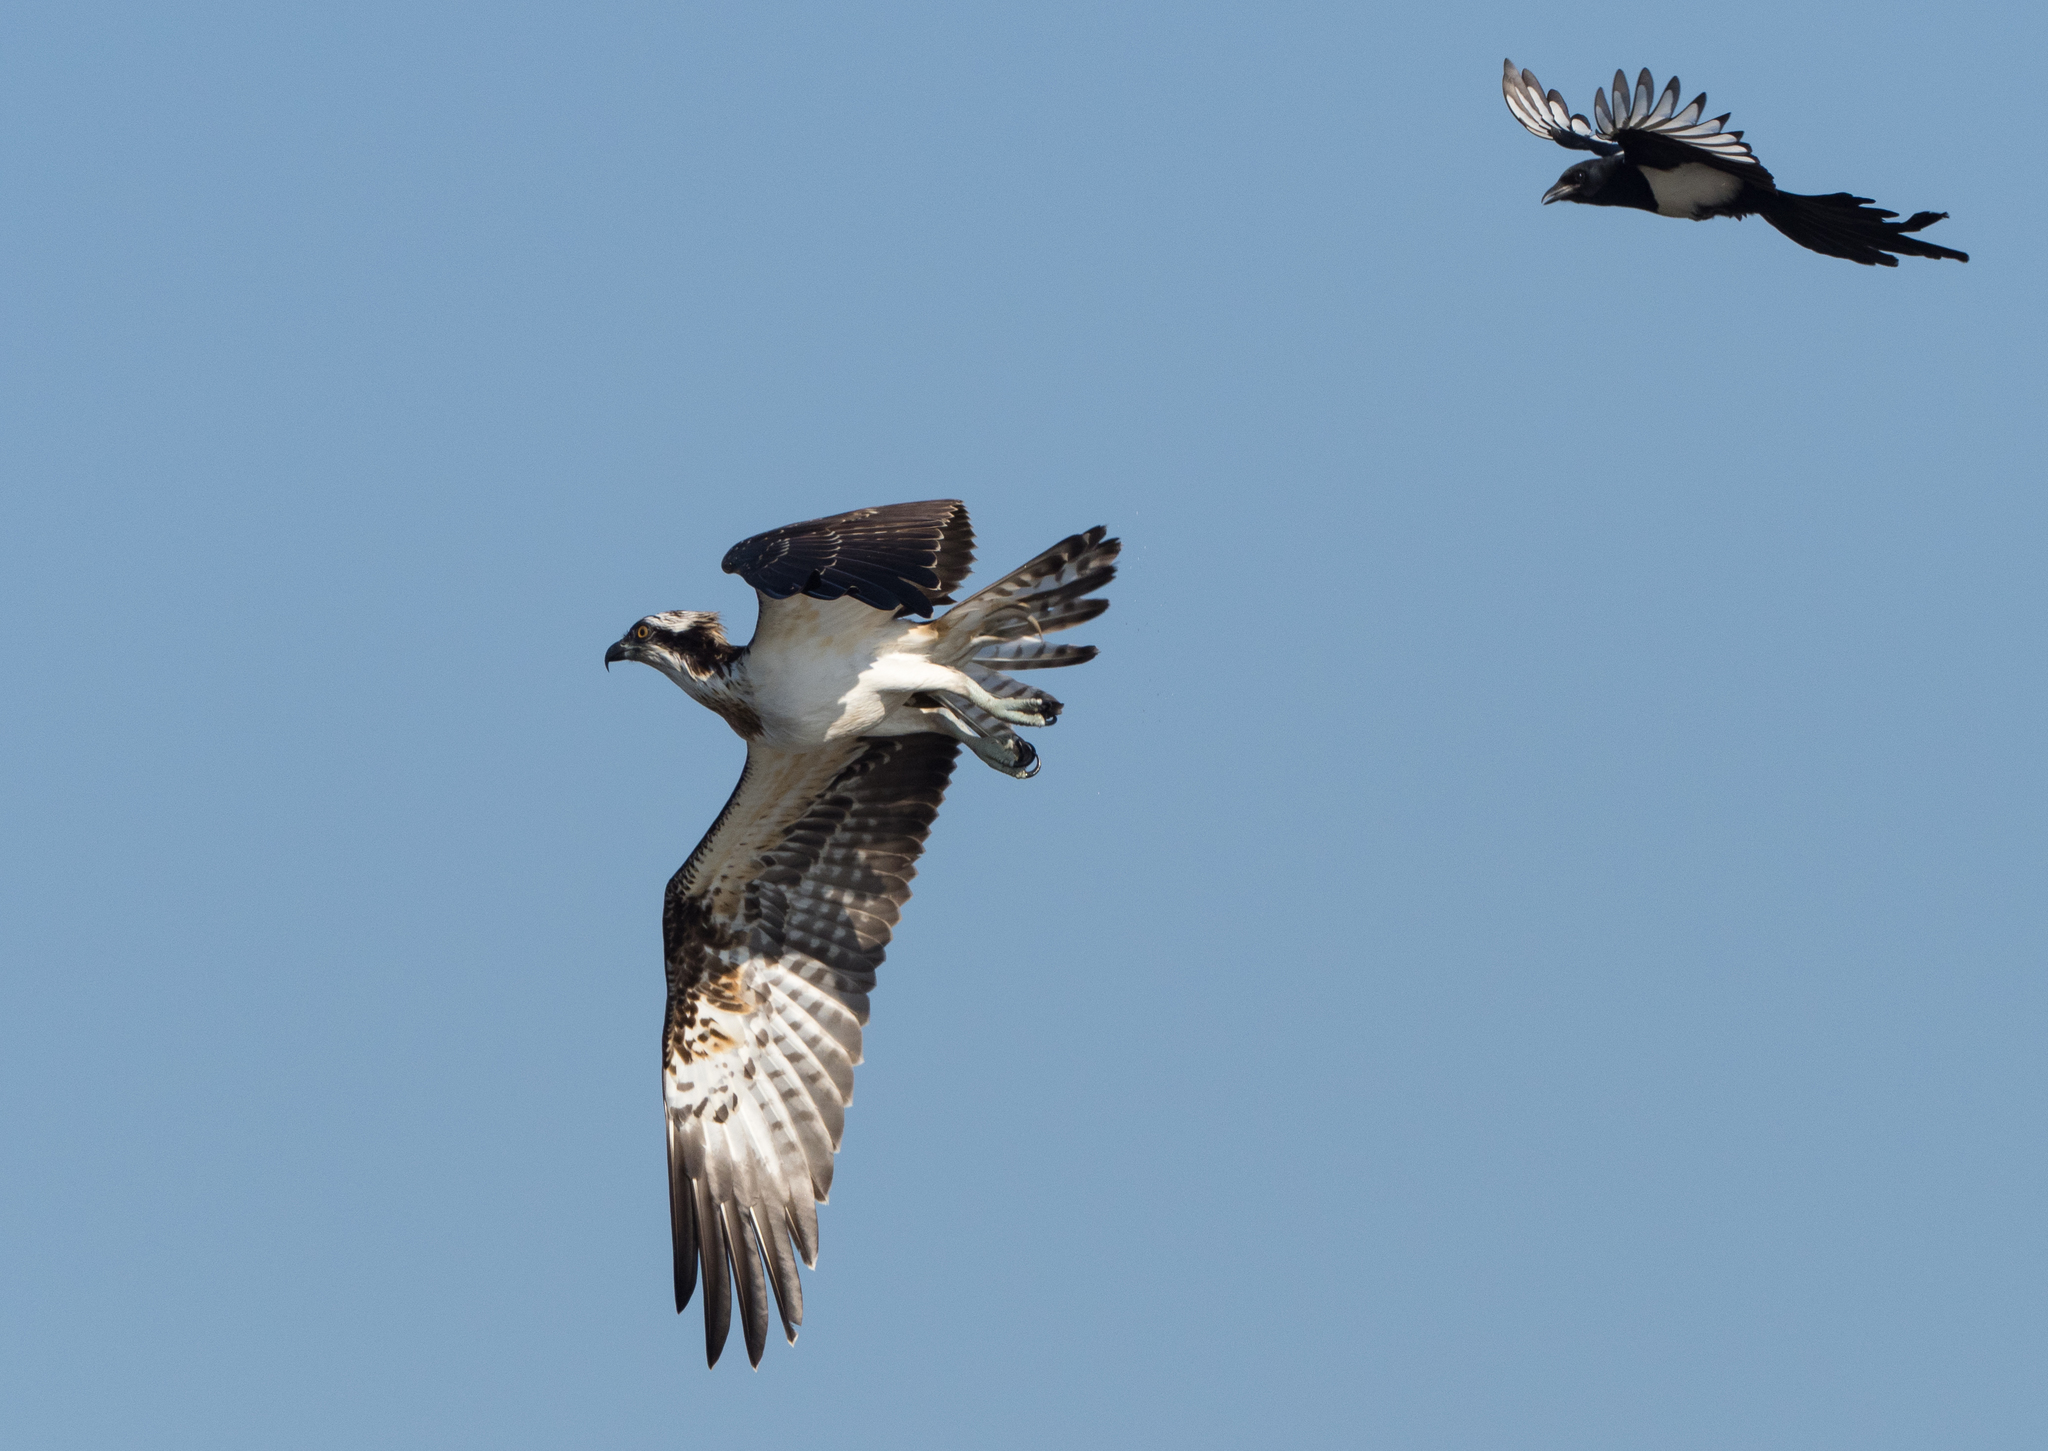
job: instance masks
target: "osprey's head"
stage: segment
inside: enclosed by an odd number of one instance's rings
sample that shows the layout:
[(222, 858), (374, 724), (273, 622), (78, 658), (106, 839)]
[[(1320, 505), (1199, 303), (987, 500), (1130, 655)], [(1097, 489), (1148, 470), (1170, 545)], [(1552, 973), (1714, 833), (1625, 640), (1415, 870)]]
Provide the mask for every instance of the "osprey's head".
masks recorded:
[(692, 682), (700, 682), (719, 672), (738, 653), (725, 639), (717, 613), (673, 611), (645, 617), (634, 625), (604, 653), (605, 666), (621, 661), (637, 661), (657, 669), (688, 690)]
[(1542, 204), (1559, 201), (1568, 201), (1591, 204), (1604, 204), (1600, 195), (1615, 174), (1625, 163), (1621, 157), (1603, 157), (1578, 163), (1566, 169), (1557, 182), (1542, 195)]

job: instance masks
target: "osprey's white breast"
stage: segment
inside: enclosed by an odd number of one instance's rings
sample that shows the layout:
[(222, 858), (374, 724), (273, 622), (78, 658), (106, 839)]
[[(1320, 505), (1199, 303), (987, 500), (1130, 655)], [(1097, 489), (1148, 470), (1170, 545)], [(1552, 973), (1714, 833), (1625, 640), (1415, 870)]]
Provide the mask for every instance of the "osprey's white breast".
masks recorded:
[(1698, 163), (1689, 162), (1672, 169), (1640, 168), (1652, 191), (1660, 215), (1697, 220), (1705, 213), (1729, 203), (1740, 193), (1743, 184), (1740, 178), (1724, 170)]
[(905, 672), (889, 668), (898, 662), (912, 663), (901, 653), (911, 637), (929, 628), (850, 599), (823, 601), (799, 597), (764, 603), (760, 625), (750, 645), (746, 664), (751, 700), (765, 727), (764, 743), (780, 750), (809, 750), (825, 742), (872, 733), (881, 725), (889, 705), (882, 691), (925, 688), (924, 680), (888, 678)]

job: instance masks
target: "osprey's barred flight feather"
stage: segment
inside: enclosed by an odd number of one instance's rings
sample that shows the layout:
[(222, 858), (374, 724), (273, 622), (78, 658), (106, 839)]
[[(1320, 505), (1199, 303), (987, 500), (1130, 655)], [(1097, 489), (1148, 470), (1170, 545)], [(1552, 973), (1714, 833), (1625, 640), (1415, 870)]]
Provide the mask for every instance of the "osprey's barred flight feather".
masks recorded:
[(1071, 537), (934, 618), (972, 566), (972, 534), (963, 504), (945, 499), (862, 510), (775, 530), (735, 545), (723, 563), (757, 589), (761, 613), (751, 643), (728, 644), (715, 614), (673, 612), (644, 617), (607, 651), (604, 660), (648, 663), (728, 721), (747, 742), (746, 766), (728, 804), (666, 889), (662, 922), (668, 995), (663, 1051), (676, 1309), (702, 1287), (708, 1362), (716, 1364), (729, 1331), (735, 1291), (750, 1362), (758, 1365), (767, 1340), (770, 1295), (790, 1341), (803, 1315), (797, 1260), (816, 1265), (817, 1203), (826, 1200), (875, 978), (962, 743), (996, 770), (1020, 778), (1036, 773), (1037, 754), (1011, 727), (1052, 725), (1061, 704), (1007, 673), (1077, 664), (1093, 658), (1094, 647), (1048, 643), (1044, 636), (1096, 618), (1108, 601), (1089, 597), (1113, 578), (1120, 545), (1099, 527)]
[(1624, 72), (1616, 70), (1610, 91), (1595, 91), (1594, 120), (1572, 113), (1557, 90), (1545, 92), (1534, 73), (1505, 62), (1501, 89), (1510, 111), (1527, 130), (1570, 149), (1593, 152), (1598, 159), (1570, 166), (1541, 200), (1628, 207), (1694, 220), (1759, 215), (1784, 235), (1810, 250), (1868, 265), (1897, 266), (1897, 254), (1968, 261), (1968, 255), (1910, 236), (1948, 215), (1921, 211), (1903, 222), (1866, 199), (1845, 193), (1811, 196), (1782, 192), (1737, 131), (1724, 130), (1728, 115), (1704, 119), (1706, 94), (1679, 108), (1680, 81), (1674, 76), (1659, 95), (1649, 70), (1642, 70), (1631, 93)]

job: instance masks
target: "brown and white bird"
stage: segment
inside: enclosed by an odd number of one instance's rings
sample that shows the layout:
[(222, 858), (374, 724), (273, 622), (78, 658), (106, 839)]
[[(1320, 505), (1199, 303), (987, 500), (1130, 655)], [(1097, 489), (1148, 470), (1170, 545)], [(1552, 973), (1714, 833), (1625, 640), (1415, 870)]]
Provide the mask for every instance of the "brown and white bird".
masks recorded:
[(715, 614), (674, 611), (641, 618), (604, 656), (649, 664), (724, 718), (747, 743), (746, 765), (728, 804), (665, 890), (663, 932), (668, 994), (663, 1053), (676, 1310), (683, 1311), (702, 1277), (708, 1363), (716, 1364), (729, 1331), (735, 1287), (750, 1362), (758, 1365), (766, 1343), (770, 1290), (790, 1342), (803, 1315), (797, 1260), (816, 1266), (818, 1203), (826, 1200), (875, 978), (962, 743), (998, 772), (1023, 779), (1037, 773), (1037, 754), (1011, 727), (1052, 725), (1060, 702), (1010, 673), (1083, 663), (1095, 648), (1047, 642), (1046, 636), (1101, 615), (1109, 602), (1089, 596), (1113, 579), (1120, 544), (1100, 527), (1072, 536), (960, 602), (950, 597), (972, 566), (972, 532), (962, 503), (943, 499), (865, 509), (773, 530), (733, 546), (722, 566), (756, 588), (760, 617), (751, 643), (729, 644)]

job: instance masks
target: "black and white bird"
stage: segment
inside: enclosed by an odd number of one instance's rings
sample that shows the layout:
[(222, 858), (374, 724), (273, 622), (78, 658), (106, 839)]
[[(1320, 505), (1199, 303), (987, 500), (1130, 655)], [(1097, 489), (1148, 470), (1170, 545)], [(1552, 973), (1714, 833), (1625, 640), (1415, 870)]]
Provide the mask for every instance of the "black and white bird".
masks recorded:
[(826, 1200), (876, 975), (962, 743), (997, 771), (1020, 779), (1036, 774), (1037, 754), (1011, 727), (1052, 725), (1062, 705), (1009, 673), (1085, 663), (1096, 648), (1049, 642), (1047, 636), (1098, 617), (1109, 602), (1088, 597), (1111, 581), (1121, 545), (1100, 527), (1070, 537), (962, 601), (950, 597), (973, 563), (969, 514), (958, 500), (939, 500), (866, 509), (771, 530), (732, 547), (722, 564), (757, 590), (760, 617), (750, 644), (730, 645), (715, 614), (677, 611), (643, 617), (606, 651), (605, 662), (645, 662), (724, 718), (747, 743), (746, 765), (727, 805), (665, 890), (662, 921), (668, 996), (662, 1047), (676, 1308), (683, 1311), (701, 1279), (708, 1363), (716, 1365), (729, 1331), (735, 1287), (749, 1360), (757, 1366), (766, 1345), (770, 1291), (790, 1342), (803, 1315), (797, 1259), (816, 1267), (818, 1202)]
[(1610, 92), (1595, 91), (1593, 122), (1570, 111), (1558, 91), (1545, 92), (1535, 75), (1507, 60), (1501, 85), (1508, 107), (1526, 129), (1570, 149), (1592, 152), (1599, 158), (1570, 166), (1541, 199), (1546, 204), (1557, 201), (1637, 208), (1664, 216), (1694, 219), (1757, 215), (1804, 248), (1867, 265), (1897, 266), (1896, 254), (1968, 261), (1968, 255), (1909, 236), (1948, 216), (1940, 212), (1918, 212), (1902, 223), (1867, 199), (1844, 193), (1811, 196), (1782, 192), (1737, 131), (1723, 130), (1729, 115), (1704, 119), (1705, 93), (1679, 109), (1680, 81), (1674, 76), (1659, 95), (1647, 68), (1640, 73), (1632, 94), (1622, 71), (1616, 71)]

